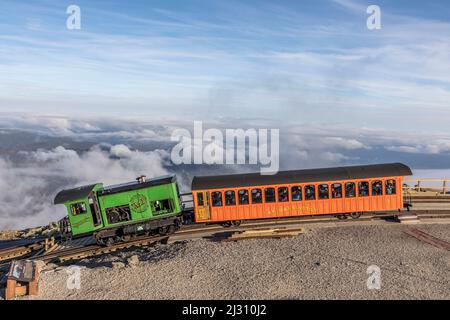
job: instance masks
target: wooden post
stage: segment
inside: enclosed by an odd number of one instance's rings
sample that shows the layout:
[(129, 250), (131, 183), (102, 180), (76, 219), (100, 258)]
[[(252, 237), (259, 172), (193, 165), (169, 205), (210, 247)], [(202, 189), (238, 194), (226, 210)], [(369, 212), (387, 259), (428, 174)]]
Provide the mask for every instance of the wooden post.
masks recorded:
[(5, 300), (10, 300), (15, 298), (16, 292), (16, 280), (12, 279), (7, 279), (7, 284), (5, 292)]
[(446, 192), (446, 180), (443, 180), (443, 193), (445, 196)]

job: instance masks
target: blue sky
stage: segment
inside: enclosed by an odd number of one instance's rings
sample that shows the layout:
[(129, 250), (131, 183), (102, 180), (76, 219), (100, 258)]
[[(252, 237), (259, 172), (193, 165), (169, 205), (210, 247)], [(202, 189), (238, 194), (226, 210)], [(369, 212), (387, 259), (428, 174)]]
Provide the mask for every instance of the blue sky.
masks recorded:
[[(446, 1), (360, 1), (354, 0), (290, 1), (46, 1), (3, 1), (0, 11), (0, 112), (17, 112), (37, 114), (135, 116), (152, 118), (215, 119), (273, 119), (290, 123), (315, 123), (414, 130), (447, 131), (450, 115), (450, 3)], [(379, 4), (382, 15), (382, 30), (368, 30), (366, 26), (368, 4)], [(76, 3), (81, 9), (81, 30), (66, 30), (66, 7)]]

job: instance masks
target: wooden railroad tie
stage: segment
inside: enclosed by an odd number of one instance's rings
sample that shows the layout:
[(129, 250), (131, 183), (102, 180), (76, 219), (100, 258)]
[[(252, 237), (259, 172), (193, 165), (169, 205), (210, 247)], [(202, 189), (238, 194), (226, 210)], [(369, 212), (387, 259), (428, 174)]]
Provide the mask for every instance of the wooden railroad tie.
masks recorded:
[(5, 293), (5, 300), (9, 300), (19, 296), (30, 295), (38, 295), (38, 284), (39, 280), (40, 266), (37, 262), (29, 260), (18, 260), (11, 263), (10, 269), (7, 275), (7, 281)]
[(420, 230), (413, 228), (415, 229), (410, 229), (404, 232), (409, 235), (414, 237), (417, 239), (432, 245), (439, 248), (449, 251), (450, 251), (450, 243), (446, 241), (439, 239)]
[(283, 228), (263, 228), (259, 229), (243, 231), (237, 231), (232, 233), (223, 240), (228, 241), (234, 241), (247, 239), (264, 238), (273, 238), (290, 237), (297, 236), (305, 232), (304, 228), (293, 228), (289, 229)]

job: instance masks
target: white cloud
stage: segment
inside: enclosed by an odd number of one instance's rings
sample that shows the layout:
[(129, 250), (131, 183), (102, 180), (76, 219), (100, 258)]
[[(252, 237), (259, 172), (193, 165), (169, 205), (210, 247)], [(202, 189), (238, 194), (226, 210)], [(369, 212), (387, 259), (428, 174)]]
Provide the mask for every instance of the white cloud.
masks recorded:
[(340, 137), (327, 137), (329, 138), (325, 138), (325, 141), (331, 145), (335, 147), (340, 147), (351, 150), (356, 149), (368, 149), (369, 147), (365, 145), (361, 142), (355, 139), (347, 139)]
[(117, 145), (115, 145), (111, 147), (110, 152), (113, 155), (117, 157), (129, 157), (131, 156), (133, 152), (125, 145), (121, 144)]
[(322, 153), (318, 156), (322, 159), (332, 164), (341, 163), (343, 160), (358, 159), (354, 157), (349, 157), (344, 155), (340, 153), (332, 152), (327, 152), (329, 151)]
[(403, 146), (389, 146), (385, 147), (386, 150), (399, 152), (412, 153), (420, 153), (420, 149), (416, 147), (412, 146), (405, 146), (401, 145)]
[(45, 224), (51, 221), (55, 221), (66, 215), (64, 207), (60, 206), (55, 207), (52, 203), (55, 193), (64, 188), (68, 188), (91, 183), (102, 182), (107, 185), (131, 181), (139, 175), (144, 174), (149, 178), (164, 175), (168, 173), (164, 166), (169, 155), (165, 150), (157, 150), (146, 152), (141, 152), (137, 150), (132, 151), (124, 145), (113, 145), (109, 150), (96, 145), (86, 152), (81, 153), (59, 146), (51, 150), (39, 150), (31, 152), (21, 152), (27, 158), (26, 162), (18, 166), (4, 158), (0, 158), (0, 216), (0, 229), (21, 228)]
[[(89, 118), (54, 116), (38, 116), (29, 114), (24, 117), (17, 114), (0, 117), (0, 127), (7, 128), (0, 131), (0, 138), (18, 148), (0, 147), (0, 229), (44, 224), (57, 219), (65, 215), (64, 208), (56, 208), (50, 203), (58, 190), (101, 181), (106, 184), (124, 183), (144, 173), (149, 177), (166, 174), (169, 169), (176, 173), (185, 191), (189, 190), (190, 179), (193, 174), (199, 175), (249, 171), (257, 172), (258, 168), (254, 166), (173, 166), (170, 161), (170, 152), (173, 142), (168, 143), (172, 130), (178, 128), (193, 129), (193, 122), (185, 120), (171, 121), (159, 121), (146, 119), (94, 117)], [(399, 159), (407, 159), (423, 168), (438, 166), (444, 168), (448, 165), (450, 146), (449, 132), (423, 133), (416, 130), (406, 131), (324, 124), (301, 124), (286, 121), (282, 123), (258, 119), (237, 120), (233, 119), (218, 119), (204, 124), (204, 128), (232, 129), (266, 128), (280, 129), (280, 156), (281, 170), (323, 167), (380, 162), (387, 162), (384, 157), (390, 156), (389, 161), (398, 161), (396, 155), (383, 150), (398, 152)], [(438, 154), (440, 159), (428, 165), (427, 159), (435, 159)], [(22, 136), (20, 130), (28, 131), (27, 135)], [(57, 118), (56, 124), (46, 120)], [(37, 132), (36, 139), (29, 140)], [(16, 156), (21, 161), (14, 161)]]
[(411, 145), (401, 145), (387, 146), (385, 147), (387, 150), (401, 152), (419, 154), (417, 153), (428, 154), (438, 154), (445, 153), (450, 151), (450, 139), (427, 139), (426, 137), (422, 137), (417, 140), (412, 142)]

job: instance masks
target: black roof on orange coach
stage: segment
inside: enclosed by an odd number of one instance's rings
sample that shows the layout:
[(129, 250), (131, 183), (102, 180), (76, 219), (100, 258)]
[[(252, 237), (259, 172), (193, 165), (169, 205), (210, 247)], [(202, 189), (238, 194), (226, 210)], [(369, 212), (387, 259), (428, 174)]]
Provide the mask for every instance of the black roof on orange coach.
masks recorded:
[(192, 190), (201, 190), (253, 186), (258, 186), (278, 184), (332, 181), (384, 177), (407, 176), (412, 174), (411, 168), (401, 163), (389, 163), (385, 164), (364, 165), (339, 167), (285, 171), (281, 171), (273, 175), (262, 175), (259, 173), (235, 174), (231, 175), (205, 176), (194, 176), (192, 183)]

